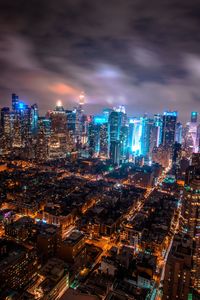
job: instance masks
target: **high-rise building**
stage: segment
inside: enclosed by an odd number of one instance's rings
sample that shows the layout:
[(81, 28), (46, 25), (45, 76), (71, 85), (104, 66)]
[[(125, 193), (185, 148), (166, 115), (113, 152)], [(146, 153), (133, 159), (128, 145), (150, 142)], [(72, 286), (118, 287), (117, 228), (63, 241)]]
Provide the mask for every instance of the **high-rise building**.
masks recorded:
[(51, 123), (51, 128), (53, 133), (56, 134), (66, 134), (67, 126), (67, 119), (66, 114), (61, 102), (59, 101), (58, 101), (56, 106), (54, 110), (52, 111), (50, 115)]
[(162, 135), (162, 145), (172, 149), (173, 145), (175, 141), (175, 134), (177, 118), (177, 112), (173, 111), (175, 112), (166, 111), (168, 112), (164, 112), (163, 118)]
[(38, 131), (38, 121), (39, 117), (38, 108), (37, 104), (35, 104), (31, 106), (31, 133), (34, 135), (36, 135)]
[(109, 134), (109, 123), (104, 123), (100, 125), (100, 147), (99, 152), (101, 157), (102, 156), (106, 158), (110, 157), (109, 156), (109, 149), (110, 145)]
[(163, 295), (162, 300), (175, 300), (177, 299), (184, 300), (190, 299), (188, 297), (190, 289), (190, 280), (192, 264), (192, 239), (186, 235), (175, 235), (175, 236), (166, 264), (164, 281), (163, 286)]
[(120, 137), (121, 121), (121, 114), (117, 111), (112, 111), (109, 116), (110, 132), (110, 142), (119, 141)]
[(115, 165), (119, 165), (120, 163), (120, 141), (111, 141), (110, 146), (110, 158), (113, 164)]
[(73, 110), (66, 110), (65, 113), (66, 111), (67, 123), (67, 129), (69, 133), (73, 136), (75, 135), (76, 125), (76, 111), (75, 109)]
[(120, 159), (123, 163), (124, 162), (127, 160), (128, 148), (128, 126), (126, 125), (127, 126), (122, 126), (120, 132)]
[(89, 152), (90, 156), (102, 156), (106, 158), (108, 158), (109, 154), (109, 125), (105, 116), (94, 116), (88, 126), (88, 142)]
[(192, 155), (192, 159), (191, 164), (192, 166), (196, 166), (195, 167), (200, 169), (200, 153), (193, 153)]
[(198, 113), (196, 112), (192, 112), (191, 115), (191, 121), (187, 123), (184, 129), (184, 147), (190, 155), (192, 153), (197, 153), (199, 150), (199, 127), (197, 121)]
[(163, 120), (163, 116), (159, 114), (155, 114), (154, 117), (154, 124), (157, 129), (157, 146), (156, 144), (157, 148), (162, 142), (162, 136)]
[(173, 163), (174, 163), (178, 164), (181, 158), (181, 151), (182, 147), (181, 149), (181, 144), (177, 142), (175, 142), (173, 148), (173, 154), (172, 159)]
[(179, 121), (176, 125), (175, 138), (175, 142), (178, 142), (176, 143), (182, 144), (182, 125)]
[(76, 125), (75, 130), (76, 140), (78, 148), (79, 148), (82, 142), (82, 137), (84, 129), (84, 125), (83, 110), (83, 106), (85, 103), (85, 94), (82, 92), (79, 97), (79, 103), (77, 108), (76, 109)]
[(19, 101), (17, 107), (15, 107), (13, 125), (13, 140), (12, 144), (13, 148), (23, 148), (26, 146), (30, 147), (29, 146), (31, 133), (31, 109), (28, 107), (29, 106), (21, 101)]
[(145, 117), (142, 120), (142, 131), (141, 142), (142, 148), (141, 146), (142, 153), (141, 153), (144, 157), (149, 158), (150, 150), (151, 136), (152, 128), (154, 124), (153, 120), (149, 118)]
[(196, 147), (197, 145), (197, 151), (200, 152), (200, 123), (197, 128), (197, 142)]
[(165, 168), (169, 167), (170, 163), (170, 154), (171, 156), (170, 149), (167, 147), (165, 147), (161, 145), (159, 147), (155, 147), (152, 152), (152, 161), (160, 164)]
[(12, 95), (12, 110), (14, 111), (18, 110), (19, 106), (19, 98), (14, 92)]
[(98, 124), (94, 124), (92, 121), (89, 125), (88, 130), (88, 140), (89, 154), (91, 157), (100, 155), (99, 154), (100, 146), (100, 126)]
[(191, 286), (200, 293), (200, 174), (198, 169), (195, 174), (195, 178), (190, 181), (189, 185), (185, 187), (183, 202), (182, 209), (182, 215), (184, 219), (184, 229), (190, 236), (193, 240), (192, 260), (191, 281)]
[(36, 144), (35, 157), (37, 161), (44, 161), (48, 160), (49, 156), (49, 144), (51, 133), (51, 123), (50, 119), (44, 118), (40, 118), (38, 122), (37, 142)]
[(4, 134), (8, 136), (10, 136), (12, 131), (11, 114), (9, 107), (5, 107), (1, 109), (1, 125), (3, 133)]
[(8, 107), (5, 107), (1, 109), (1, 113), (0, 132), (0, 150), (1, 154), (6, 154), (10, 153), (12, 143), (13, 125), (13, 114)]
[(191, 123), (197, 123), (198, 115), (198, 113), (196, 112), (191, 112)]
[(129, 121), (129, 147), (131, 152), (136, 156), (141, 155), (142, 153), (142, 124), (143, 118), (131, 118)]
[(51, 112), (50, 116), (51, 122), (51, 134), (49, 146), (49, 152), (50, 158), (56, 158), (65, 157), (67, 150), (67, 116), (61, 102), (59, 101), (58, 101), (55, 109)]
[[(37, 260), (36, 251), (32, 248), (28, 248), (12, 241), (1, 239), (0, 242), (0, 266), (1, 270), (0, 274), (1, 290), (11, 289), (15, 290), (19, 290), (23, 288), (30, 282), (34, 275), (37, 269)], [(4, 297), (0, 299), (5, 299)]]
[[(118, 147), (120, 152), (119, 161), (121, 161), (122, 162), (126, 160), (128, 149), (129, 130), (127, 122), (127, 117), (124, 106), (119, 106), (118, 108), (114, 108), (114, 109), (109, 115), (109, 123), (108, 121), (109, 127), (109, 132), (110, 152), (110, 156), (114, 157), (115, 155), (113, 156), (114, 152), (118, 153)], [(111, 142), (112, 144), (112, 150), (111, 147)], [(115, 151), (117, 148), (117, 152)]]

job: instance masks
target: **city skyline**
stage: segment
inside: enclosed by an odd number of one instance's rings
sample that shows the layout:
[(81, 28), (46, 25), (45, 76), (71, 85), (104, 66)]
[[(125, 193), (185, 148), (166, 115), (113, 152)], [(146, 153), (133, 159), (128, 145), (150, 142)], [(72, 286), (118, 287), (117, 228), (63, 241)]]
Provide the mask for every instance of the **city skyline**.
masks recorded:
[[(191, 106), (193, 111), (198, 111), (199, 103), (199, 68), (200, 64), (198, 34), (199, 20), (197, 12), (200, 4), (196, 1), (189, 3), (185, 1), (166, 1), (161, 4), (158, 0), (148, 4), (143, 1), (123, 1), (119, 0), (99, 3), (92, 1), (60, 1), (60, 5), (52, 1), (44, 2), (31, 2), (27, 5), (20, 1), (17, 5), (10, 1), (1, 1), (0, 8), (0, 14), (2, 21), (0, 33), (1, 44), (0, 53), (0, 60), (2, 66), (0, 84), (1, 106), (7, 106), (9, 96), (13, 90), (20, 94), (25, 101), (37, 102), (43, 114), (49, 105), (53, 108), (58, 98), (63, 101), (64, 106), (72, 107), (80, 92), (84, 90), (87, 95), (87, 107), (89, 113), (96, 113), (103, 107), (108, 106), (125, 105), (132, 114), (143, 114), (147, 112), (161, 112), (165, 110), (179, 110), (183, 122), (187, 120), (187, 112)], [(33, 22), (34, 26), (30, 26)]]
[[(93, 112), (88, 109), (87, 100), (85, 93), (84, 96), (84, 103), (82, 103), (82, 104), (84, 108), (84, 112), (86, 115), (97, 116), (103, 113), (104, 109), (112, 109), (110, 110), (116, 109), (119, 107), (124, 107), (126, 113), (129, 118), (137, 118), (146, 116), (150, 118), (158, 114), (158, 115), (162, 115), (166, 112), (176, 112), (177, 114), (177, 119), (183, 123), (184, 124), (185, 124), (190, 121), (192, 112), (193, 113), (197, 113), (197, 119), (199, 115), (200, 114), (198, 110), (196, 111), (192, 110), (187, 112), (186, 118), (187, 119), (183, 120), (182, 116), (177, 109), (172, 110), (170, 109), (164, 109), (163, 111), (159, 111), (155, 110), (150, 113), (144, 111), (143, 113), (131, 112), (127, 109), (128, 107), (119, 103), (115, 105), (109, 105), (100, 107), (98, 110), (96, 108)], [(66, 110), (71, 110), (76, 109), (76, 108), (79, 104), (80, 98), (83, 92), (81, 92), (76, 98), (73, 103), (72, 101), (69, 106), (67, 102), (60, 100), (62, 99), (58, 99), (48, 107), (47, 105), (46, 110), (40, 110), (40, 106), (38, 102), (36, 101), (30, 101), (30, 99), (23, 99), (20, 95), (19, 101), (29, 106), (36, 104), (38, 107), (39, 115), (41, 116), (45, 116), (48, 112), (52, 111), (57, 107), (62, 107)], [(10, 99), (12, 94), (9, 94), (9, 99), (6, 103), (8, 104), (3, 107), (11, 107), (11, 99)]]
[(200, 81), (200, 0), (57, 0), (0, 0), (0, 226), (0, 300), (185, 300), (200, 300)]

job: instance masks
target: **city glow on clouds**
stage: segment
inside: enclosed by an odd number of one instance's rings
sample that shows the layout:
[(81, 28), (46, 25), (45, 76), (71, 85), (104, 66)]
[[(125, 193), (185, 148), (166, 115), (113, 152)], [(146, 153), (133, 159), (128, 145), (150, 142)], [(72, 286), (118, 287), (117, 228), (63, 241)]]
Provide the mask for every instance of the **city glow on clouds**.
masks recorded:
[(97, 69), (97, 77), (99, 77), (105, 79), (115, 79), (119, 78), (123, 76), (122, 72), (116, 68), (112, 66), (106, 65), (102, 65), (98, 68)]
[(63, 83), (56, 83), (48, 86), (49, 90), (50, 91), (56, 94), (61, 95), (67, 95), (74, 96), (79, 94), (79, 91), (74, 88), (73, 87)]
[(39, 103), (42, 113), (55, 106), (55, 99), (61, 97), (66, 106), (73, 107), (81, 91), (84, 91), (87, 97), (87, 113), (97, 113), (103, 106), (125, 104), (129, 113), (133, 115), (138, 114), (160, 112), (166, 109), (179, 110), (182, 117), (187, 120), (190, 109), (198, 111), (200, 103), (199, 88), (200, 52), (199, 33), (200, 19), (196, 13), (200, 8), (200, 2), (183, 0), (178, 3), (156, 0), (152, 2), (125, 0), (94, 1), (84, 0), (70, 1), (59, 0), (59, 7), (55, 1), (48, 1), (30, 0), (26, 6), (11, 0), (0, 0), (0, 16), (1, 20), (0, 33), (0, 62), (1, 66), (0, 87), (0, 105), (8, 105), (11, 93), (15, 92), (27, 101)]

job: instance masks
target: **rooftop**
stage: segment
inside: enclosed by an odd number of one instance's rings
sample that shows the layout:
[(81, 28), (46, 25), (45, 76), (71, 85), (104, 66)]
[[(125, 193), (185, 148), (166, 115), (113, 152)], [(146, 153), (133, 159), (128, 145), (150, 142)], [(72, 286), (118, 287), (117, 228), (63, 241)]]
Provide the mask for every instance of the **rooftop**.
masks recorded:
[(75, 245), (77, 243), (82, 239), (84, 238), (84, 234), (82, 232), (78, 231), (74, 231), (65, 239), (64, 243), (71, 245)]

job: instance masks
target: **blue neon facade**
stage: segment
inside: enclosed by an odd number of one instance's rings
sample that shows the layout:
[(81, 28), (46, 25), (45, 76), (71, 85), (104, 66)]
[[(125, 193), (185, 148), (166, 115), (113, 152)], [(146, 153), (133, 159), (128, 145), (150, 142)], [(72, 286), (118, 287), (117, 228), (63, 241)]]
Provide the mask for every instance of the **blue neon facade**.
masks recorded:
[(131, 130), (131, 134), (129, 137), (129, 144), (131, 152), (135, 154), (136, 155), (141, 155), (142, 153), (142, 134), (143, 118), (133, 118), (129, 119), (129, 126)]

